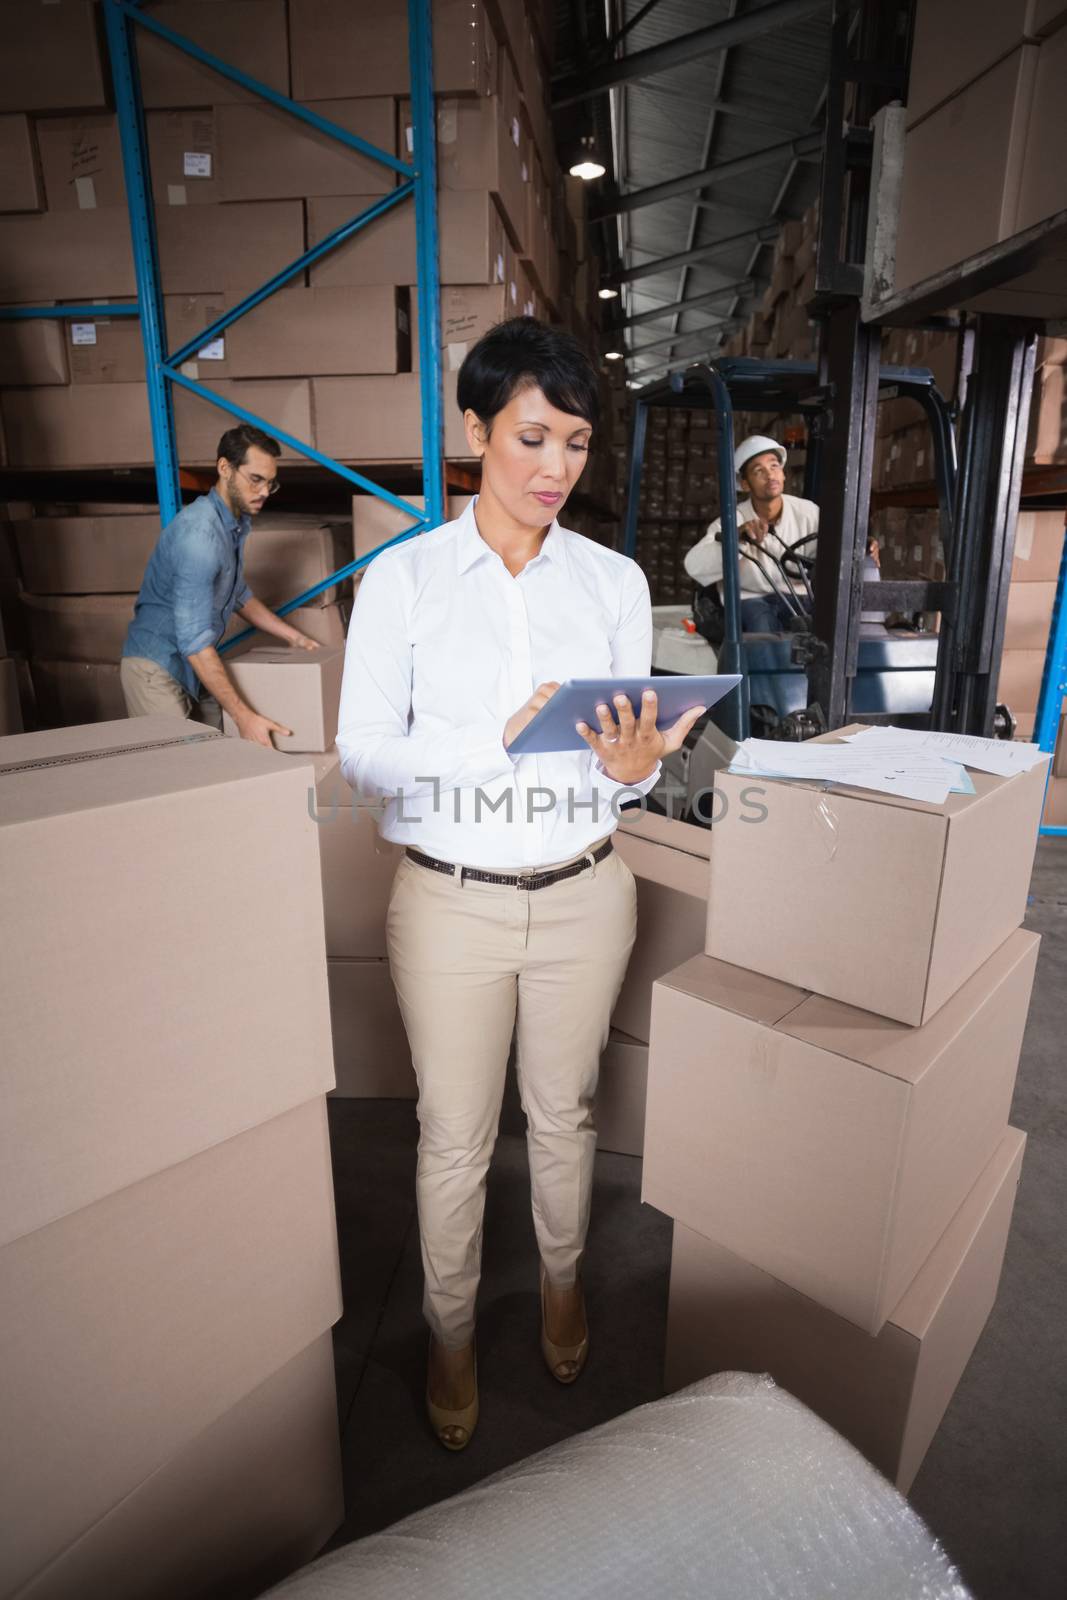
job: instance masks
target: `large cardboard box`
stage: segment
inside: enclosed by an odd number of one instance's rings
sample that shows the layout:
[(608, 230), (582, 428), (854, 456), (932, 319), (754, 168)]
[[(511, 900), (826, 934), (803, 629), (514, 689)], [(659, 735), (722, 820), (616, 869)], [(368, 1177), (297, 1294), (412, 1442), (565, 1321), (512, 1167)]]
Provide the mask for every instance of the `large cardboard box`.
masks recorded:
[(1047, 646), (1056, 591), (1056, 582), (1012, 582), (1009, 588), (1003, 644), (1005, 649), (1044, 650)]
[[(223, 200), (219, 171), (218, 148), (214, 109), (202, 106), (195, 109), (149, 112), (146, 121), (153, 196), (157, 207), (213, 204)], [(206, 0), (192, 0), (199, 10)]]
[[(6, 1111), (0, 1135), (0, 1243), (15, 1239), (298, 1105), (332, 1086), (317, 829), (306, 809), (308, 766), (288, 763), (258, 746), (166, 717), (144, 717), (6, 739), (1, 743), (0, 918), (6, 931), (0, 995), (9, 1030), (4, 1072)], [(135, 893), (115, 893), (117, 883), (137, 886)]]
[(4, 657), (0, 659), (0, 736), (16, 735), (23, 731), (23, 726), (19, 696), (17, 675), (15, 663), (10, 658)]
[(1039, 944), (1037, 936), (1019, 929), (929, 1021), (915, 1029), (700, 955), (655, 985), (646, 1118), (643, 1199), (873, 1334), (882, 1326), (997, 1147), (1008, 1118)]
[[(312, 287), (356, 287), (415, 283), (418, 278), (414, 204), (409, 200), (400, 202), (324, 256), (308, 273)], [(307, 202), (308, 247), (313, 246), (379, 201), (382, 195), (312, 197)], [(439, 199), (439, 218), (445, 207), (443, 194)]]
[[(394, 170), (302, 122), (283, 110), (262, 103), (221, 105), (215, 111), (223, 199), (229, 201), (274, 200), (357, 193), (384, 194), (395, 186)], [(379, 96), (362, 99), (331, 99), (310, 103), (306, 108), (389, 154), (396, 155), (396, 101), (390, 97)]]
[[(318, 377), (311, 380), (315, 423), (315, 443), (321, 451), (337, 459), (357, 461), (420, 460), (423, 454), (420, 382), (418, 374), (399, 374), (391, 376)], [(455, 399), (456, 373), (445, 374), (443, 379), (444, 453), (449, 458), (466, 458), (471, 454)]]
[(0, 302), (15, 304), (39, 304), (61, 298), (96, 299), (100, 297), (135, 296), (136, 290), (128, 215), (124, 208), (93, 209), (0, 217)]
[[(489, 99), (446, 98), (437, 102), (437, 146), (438, 180), (441, 189), (465, 192), (490, 191), (498, 204), (515, 248), (521, 252), (524, 244), (529, 166), (524, 156), (521, 126), (517, 116), (509, 116), (506, 94), (502, 93)], [(410, 102), (404, 100), (400, 106), (401, 150), (410, 160), (413, 144)], [(442, 270), (442, 281), (464, 281), (447, 275)]]
[(0, 387), (48, 385), (65, 385), (69, 380), (65, 324), (57, 320), (32, 319), (24, 321), (0, 321)]
[[(288, 43), (285, 0), (173, 0), (152, 4), (152, 17), (229, 64), (239, 66), (246, 74), (283, 94), (289, 94)], [(150, 107), (200, 107), (251, 98), (246, 91), (142, 27), (135, 28), (143, 103)]]
[[(211, 368), (221, 377), (268, 377), (394, 373), (411, 369), (411, 329), (409, 292), (405, 287), (381, 286), (373, 287), (290, 287), (278, 292), (224, 331), (224, 358)], [(244, 296), (238, 290), (227, 296), (228, 306), (238, 303)]]
[(118, 663), (134, 608), (136, 593), (117, 594), (40, 595), (24, 593), (21, 595), (32, 655), (58, 661)]
[(313, 757), (314, 776), (307, 789), (307, 809), (319, 832), (322, 892), (327, 956), (352, 961), (382, 960), (386, 955), (385, 920), (395, 870), (403, 853), (401, 847), (382, 838), (377, 830), (376, 809), (360, 800), (341, 775), (339, 757), (335, 752)]
[(1038, 46), (1024, 43), (913, 128), (906, 137), (896, 259), (896, 288), (904, 289), (987, 248), (1016, 232), (1029, 115), (1037, 69)]
[(1008, 649), (1002, 653), (997, 689), (997, 701), (1006, 705), (1017, 714), (1031, 714), (1036, 711), (1045, 660), (1045, 647), (1038, 649)]
[(1067, 539), (1067, 529), (1062, 512), (1021, 513), (1017, 519), (1011, 578), (1012, 586), (1024, 582), (1053, 583), (1057, 581)]
[[(1023, 921), (1047, 767), (1043, 762), (1029, 773), (1007, 779), (971, 770), (975, 795), (950, 794), (942, 806), (913, 802), (869, 791), (788, 781), (760, 780), (717, 771), (714, 784), (723, 810), (711, 834), (707, 953), (913, 1026), (930, 1018)], [(820, 738), (834, 743), (846, 729)]]
[(601, 1057), (594, 1116), (598, 1150), (640, 1157), (643, 1152), (648, 1065), (648, 1045), (613, 1028)]
[[(512, 306), (508, 286), (502, 283), (497, 285), (442, 286), (440, 296), (441, 319), (440, 326), (443, 365), (445, 370), (459, 370), (471, 346), (498, 323), (523, 311), (520, 305)], [(417, 296), (413, 287), (411, 297), (412, 332), (411, 351), (412, 370), (420, 371), (418, 331)]]
[(47, 111), (106, 106), (107, 98), (97, 8), (91, 0), (6, 0), (3, 15), (5, 33), (4, 47), (0, 54), (0, 105), (11, 111)]
[(29, 120), (24, 114), (0, 115), (0, 212), (38, 212), (44, 208), (45, 200), (32, 131)]
[(614, 846), (637, 879), (637, 938), (612, 1019), (613, 1028), (645, 1044), (650, 1038), (653, 984), (655, 980), (702, 950), (707, 918), (709, 833), (704, 829), (649, 813), (632, 818), (625, 816), (614, 836)]
[(514, 276), (511, 264), (512, 247), (508, 239), (501, 212), (493, 195), (485, 190), (442, 190), (439, 194), (439, 262), (441, 283), (447, 285), (506, 285)]
[(137, 317), (104, 315), (90, 319), (67, 320), (62, 324), (67, 342), (71, 381), (78, 384), (125, 383), (145, 383), (144, 351), (140, 323)]
[(40, 517), (14, 520), (12, 527), (24, 591), (41, 595), (121, 593), (138, 591), (144, 570), (160, 533), (159, 513), (133, 515)]
[[(339, 521), (324, 522), (314, 515), (264, 512), (257, 517), (244, 547), (243, 564), (246, 579), (255, 596), (271, 607), (279, 607), (328, 577), (351, 560), (349, 531), (346, 523)], [(333, 606), (348, 587), (347, 580), (338, 585), (333, 585), (300, 610)]]
[(29, 663), (40, 721), (43, 727), (63, 727), (95, 722), (120, 720), (127, 715), (118, 664), (92, 662), (54, 661), (35, 658)]
[(1027, 460), (1040, 464), (1060, 464), (1067, 460), (1067, 371), (1061, 361), (1042, 359), (1039, 346), (1038, 362), (1035, 372), (1031, 403), (1026, 450)]
[[(197, 377), (222, 398), (227, 398), (262, 419), (268, 432), (278, 429), (301, 441), (312, 443), (312, 431), (309, 382), (305, 379), (214, 380), (200, 371)], [(218, 460), (217, 449), (221, 434), (241, 419), (190, 391), (174, 385), (173, 404), (178, 453), (183, 464), (214, 465)], [(281, 463), (302, 460), (301, 454), (281, 441)]]
[[(313, 653), (281, 646), (274, 648), (257, 647), (228, 662), (228, 672), (240, 695), (253, 709), (292, 730), (289, 735), (273, 734), (275, 749), (291, 753), (330, 752), (335, 741), (344, 653), (341, 649), (322, 649)], [(234, 737), (239, 736), (238, 729), (228, 713), (224, 713), (224, 731)]]
[(414, 1099), (417, 1095), (417, 1085), (408, 1043), (398, 1006), (387, 960), (329, 960), (328, 965), (337, 1085), (331, 1096), (343, 1098), (387, 1098)]
[[(340, 603), (322, 606), (310, 605), (297, 608), (286, 614), (286, 621), (301, 632), (317, 641), (321, 645), (335, 648), (344, 647), (346, 636), (346, 612)], [(246, 647), (275, 646), (278, 641), (272, 636), (256, 630), (250, 637)], [(247, 625), (239, 616), (234, 615), (223, 637), (223, 643), (246, 629)], [(228, 662), (232, 656), (228, 651), (224, 658)]]
[[(293, 94), (297, 99), (315, 100), (351, 94), (404, 96), (410, 92), (410, 75), (406, 0), (385, 0), (371, 8), (354, 8), (345, 0), (291, 0), (290, 13)], [(433, 43), (433, 83), (435, 94), (489, 95), (496, 89), (498, 46), (483, 0), (434, 0), (431, 10)]]
[(22, 1600), (70, 1600), (70, 1596), (108, 1595), (108, 1600), (188, 1600), (242, 1600), (281, 1580), (316, 1554), (343, 1518), (336, 1389), (331, 1336), (325, 1332), (228, 1410), (135, 1489), (21, 1590)]
[[(165, 294), (195, 295), (243, 288), (251, 281), (264, 281), (291, 264), (304, 252), (304, 205), (298, 200), (270, 200), (257, 203), (203, 207), (164, 206), (157, 209), (156, 222), (162, 285)], [(75, 291), (69, 285), (58, 292), (68, 295)], [(124, 292), (121, 285), (110, 293)]]
[(732, 1370), (766, 1372), (845, 1436), (906, 1494), (912, 1483), (982, 1331), (996, 1298), (1026, 1137), (1011, 1128), (876, 1338), (687, 1227), (675, 1224), (667, 1334), (666, 1389), (671, 1392), (711, 1373)]
[(116, 115), (110, 112), (88, 112), (74, 116), (42, 118), (37, 120), (35, 128), (47, 206), (50, 212), (103, 208), (114, 209), (126, 207), (126, 196), (120, 143)]
[(153, 455), (146, 387), (142, 383), (124, 383), (6, 390), (0, 396), (0, 410), (9, 466), (25, 468), (59, 468), (93, 466), (136, 466), (152, 462)]
[(153, 1175), (7, 1245), (0, 1253), (0, 1284), (6, 1311), (0, 1335), (6, 1394), (2, 1443), (6, 1535), (0, 1558), (0, 1586), (10, 1594), (61, 1553), (237, 1403), (330, 1327), (342, 1312), (326, 1106), (321, 1095), (264, 1124)]
[(1061, 29), (1040, 44), (1030, 107), (1025, 159), (1021, 174), (1015, 229), (1020, 232), (1067, 208), (1067, 178), (1053, 153), (1062, 150), (1067, 139), (1067, 112), (1063, 90), (1064, 78), (1067, 73), (1067, 30)]
[(953, 97), (1033, 34), (1031, 19), (1033, 0), (919, 0), (915, 13), (907, 103), (907, 125), (909, 130), (938, 106)]
[[(373, 495), (359, 494), (352, 498), (353, 555), (358, 558), (389, 542), (414, 525), (410, 517)], [(445, 506), (445, 520), (456, 520), (471, 502), (473, 496), (448, 496)], [(425, 507), (425, 497), (420, 494), (403, 497), (421, 510)]]

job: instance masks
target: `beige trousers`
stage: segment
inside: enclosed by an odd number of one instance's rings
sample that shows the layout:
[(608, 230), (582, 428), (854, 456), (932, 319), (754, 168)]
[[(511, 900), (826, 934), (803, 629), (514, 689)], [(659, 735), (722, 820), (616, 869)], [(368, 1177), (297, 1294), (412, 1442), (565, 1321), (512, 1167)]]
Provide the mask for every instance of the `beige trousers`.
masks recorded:
[(403, 859), (394, 881), (386, 925), (391, 969), (417, 1075), (419, 1131), (417, 1196), (425, 1280), (424, 1313), (436, 1337), (449, 1348), (462, 1348), (474, 1335), (487, 1169), (494, 1148), (513, 1033), (516, 1041), (519, 1088), (526, 1119), (534, 1227), (549, 1280), (562, 1287), (575, 1282), (588, 1228), (596, 1137), (592, 1114), (600, 1059), (636, 932), (636, 894), (631, 871), (615, 852), (577, 877), (534, 891), (458, 880)]
[(120, 681), (126, 705), (128, 716), (167, 715), (200, 721), (217, 729), (222, 730), (222, 710), (215, 697), (206, 695), (196, 701), (159, 663), (147, 658), (123, 657), (120, 664)]

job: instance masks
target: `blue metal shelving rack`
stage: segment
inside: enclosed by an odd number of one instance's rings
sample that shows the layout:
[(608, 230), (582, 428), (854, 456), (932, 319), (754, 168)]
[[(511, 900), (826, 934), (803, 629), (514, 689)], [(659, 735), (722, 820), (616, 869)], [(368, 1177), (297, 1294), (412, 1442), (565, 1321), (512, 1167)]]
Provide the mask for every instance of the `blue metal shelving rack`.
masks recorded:
[[(1067, 692), (1067, 533), (1065, 533), (1050, 631), (1035, 722), (1034, 739), (1042, 750), (1051, 754), (1055, 749), (1063, 700)], [(1067, 826), (1047, 824), (1040, 827), (1041, 836), (1067, 837)]]
[[(430, 0), (407, 0), (414, 157), (410, 163), (382, 150), (222, 60), (154, 18), (141, 0), (102, 0), (115, 92), (137, 286), (137, 304), (18, 307), (0, 310), (4, 319), (140, 316), (161, 523), (167, 524), (182, 506), (171, 387), (177, 384), (240, 420), (265, 429), (291, 449), (410, 516), (413, 524), (378, 550), (403, 541), (443, 521), (443, 485), (440, 308), (436, 198), (436, 159)], [(303, 123), (386, 166), (403, 180), (396, 188), (311, 248), (180, 349), (168, 353), (144, 117), (134, 36), (138, 26)], [(388, 210), (411, 198), (415, 206), (424, 504), (423, 510), (229, 399), (181, 372), (182, 364), (241, 317)], [(284, 615), (368, 564), (379, 550), (355, 560), (278, 608)], [(227, 649), (247, 634), (228, 640)]]

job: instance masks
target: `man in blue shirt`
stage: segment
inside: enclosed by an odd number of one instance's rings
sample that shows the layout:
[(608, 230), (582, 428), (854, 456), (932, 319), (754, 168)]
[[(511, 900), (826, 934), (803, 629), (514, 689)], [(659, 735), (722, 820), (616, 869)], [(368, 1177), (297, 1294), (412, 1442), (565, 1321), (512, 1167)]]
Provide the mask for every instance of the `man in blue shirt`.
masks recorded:
[(254, 426), (242, 425), (224, 432), (218, 446), (217, 481), (211, 492), (183, 508), (161, 534), (147, 566), (123, 650), (120, 677), (129, 716), (164, 714), (200, 720), (221, 729), (223, 709), (229, 713), (243, 738), (271, 748), (271, 733), (286, 735), (291, 731), (250, 708), (237, 692), (216, 649), (235, 611), (248, 625), (282, 639), (295, 648), (314, 650), (318, 644), (297, 630), (253, 596), (243, 576), (243, 549), (252, 521), (277, 489), (278, 442)]

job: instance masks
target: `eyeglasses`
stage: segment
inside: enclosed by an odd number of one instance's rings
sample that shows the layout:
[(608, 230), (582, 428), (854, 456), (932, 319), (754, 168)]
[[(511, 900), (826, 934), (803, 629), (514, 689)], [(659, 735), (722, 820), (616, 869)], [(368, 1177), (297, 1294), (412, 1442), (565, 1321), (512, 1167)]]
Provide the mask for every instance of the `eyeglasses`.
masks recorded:
[(250, 473), (243, 468), (237, 468), (236, 471), (246, 477), (250, 486), (255, 493), (263, 489), (269, 497), (279, 492), (281, 485), (277, 477), (269, 480), (258, 474)]

